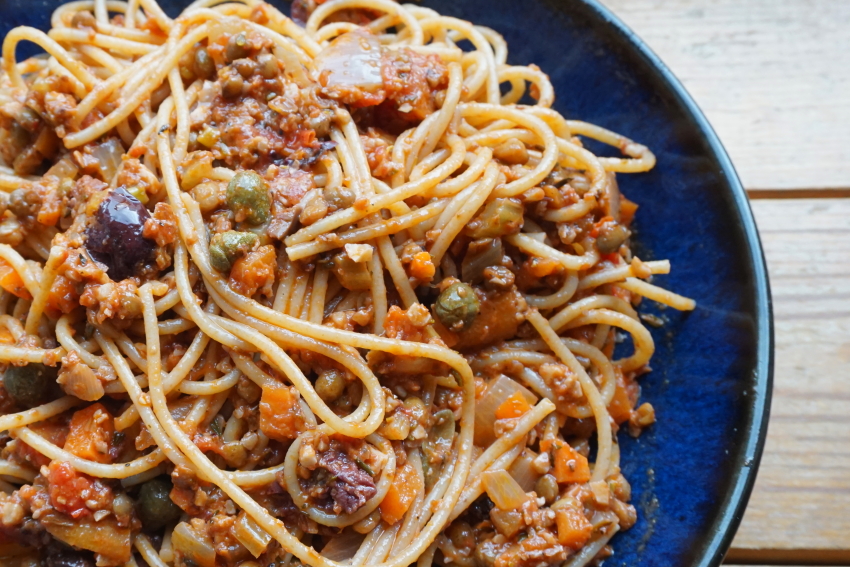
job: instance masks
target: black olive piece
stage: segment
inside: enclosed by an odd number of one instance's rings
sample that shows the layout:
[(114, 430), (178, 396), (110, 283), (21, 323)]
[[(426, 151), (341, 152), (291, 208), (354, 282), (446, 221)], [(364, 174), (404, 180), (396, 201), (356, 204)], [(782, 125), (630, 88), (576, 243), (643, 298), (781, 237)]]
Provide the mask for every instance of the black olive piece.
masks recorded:
[(150, 214), (141, 202), (122, 188), (118, 188), (102, 201), (91, 223), (86, 230), (86, 241), (85, 246), (94, 259), (106, 265), (109, 277), (115, 281), (120, 281), (136, 274), (138, 268), (153, 255), (156, 243), (143, 237), (143, 229), (146, 220), (150, 218)]
[(17, 406), (31, 408), (48, 402), (57, 397), (58, 390), (56, 382), (58, 370), (39, 363), (31, 363), (24, 366), (9, 366), (3, 377), (3, 385)]
[(169, 524), (177, 521), (182, 513), (181, 509), (171, 500), (170, 495), (172, 484), (166, 477), (161, 476), (153, 479), (142, 485), (139, 491), (137, 505), (137, 512), (146, 530), (158, 530)]
[(41, 550), (41, 558), (39, 564), (42, 567), (95, 567), (96, 563), (91, 552), (73, 549), (65, 545), (62, 545), (57, 542), (49, 545)]

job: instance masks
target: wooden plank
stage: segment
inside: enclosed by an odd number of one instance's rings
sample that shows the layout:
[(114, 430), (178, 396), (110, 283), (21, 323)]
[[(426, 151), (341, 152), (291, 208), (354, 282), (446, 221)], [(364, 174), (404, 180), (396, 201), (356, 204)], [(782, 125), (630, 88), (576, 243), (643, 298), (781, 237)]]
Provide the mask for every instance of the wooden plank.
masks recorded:
[(846, 564), (850, 559), (850, 378), (850, 199), (765, 200), (752, 202), (768, 261), (774, 304), (776, 345), (775, 385), (768, 439), (756, 486), (728, 559), (743, 562), (830, 562)]
[(850, 2), (839, 0), (602, 0), (660, 56), (679, 78), (705, 112), (730, 153), (746, 187), (752, 190), (771, 190), (793, 188), (850, 188), (850, 88)]

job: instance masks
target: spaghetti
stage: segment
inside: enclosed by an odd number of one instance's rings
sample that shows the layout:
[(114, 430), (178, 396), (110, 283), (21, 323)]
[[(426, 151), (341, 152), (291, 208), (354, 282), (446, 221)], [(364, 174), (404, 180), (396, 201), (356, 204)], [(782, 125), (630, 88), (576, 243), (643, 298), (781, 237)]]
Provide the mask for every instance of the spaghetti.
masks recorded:
[[(5, 37), (0, 82), (0, 287), (0, 430), (0, 533), (3, 564), (29, 565), (39, 557), (74, 565), (227, 566), (466, 566), (583, 565), (610, 555), (609, 539), (636, 521), (627, 482), (620, 472), (616, 433), (624, 427), (636, 435), (655, 420), (651, 404), (639, 404), (638, 376), (646, 371), (655, 346), (635, 307), (643, 297), (685, 311), (695, 302), (646, 281), (671, 269), (666, 261), (643, 262), (629, 251), (630, 224), (637, 206), (619, 193), (614, 173), (648, 171), (656, 160), (647, 148), (604, 128), (565, 118), (551, 109), (555, 94), (547, 76), (536, 67), (507, 64), (507, 46), (499, 33), (428, 9), (384, 0), (295, 0), (291, 19), (260, 0), (197, 0), (173, 20), (152, 0), (79, 0), (57, 9), (49, 32), (20, 27)], [(619, 148), (624, 158), (597, 157), (583, 146), (583, 137)], [(26, 40), (44, 49), (45, 55), (18, 62), (15, 47)], [(632, 354), (614, 358), (620, 335), (631, 336)]]

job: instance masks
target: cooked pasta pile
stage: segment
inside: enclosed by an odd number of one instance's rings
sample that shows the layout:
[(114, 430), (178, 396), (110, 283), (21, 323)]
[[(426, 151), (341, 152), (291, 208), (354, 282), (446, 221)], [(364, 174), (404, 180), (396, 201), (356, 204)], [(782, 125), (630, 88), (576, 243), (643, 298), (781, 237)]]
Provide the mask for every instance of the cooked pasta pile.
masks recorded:
[[(635, 435), (655, 421), (653, 407), (639, 401), (638, 376), (646, 371), (655, 347), (646, 326), (663, 321), (634, 311), (642, 297), (687, 311), (695, 303), (646, 281), (671, 269), (668, 261), (642, 261), (629, 251), (629, 227), (638, 206), (619, 193), (614, 173), (647, 172), (656, 162), (648, 148), (603, 128), (565, 118), (551, 108), (555, 94), (546, 74), (535, 66), (508, 65), (506, 44), (498, 32), (424, 8), (381, 0), (295, 0), (291, 19), (264, 2), (198, 0), (173, 20), (152, 0), (81, 0), (57, 9), (49, 32), (17, 27), (4, 39), (0, 95), (0, 287), (0, 447), (0, 558), (4, 565), (257, 567), (299, 565), (508, 567), (591, 563), (609, 556), (611, 536), (636, 522), (628, 481), (620, 474), (617, 432), (624, 427)], [(619, 149), (623, 158), (597, 157), (582, 146), (587, 137)], [(46, 54), (18, 62), (16, 45), (34, 42)], [(615, 360), (614, 346), (630, 336), (630, 355)]]

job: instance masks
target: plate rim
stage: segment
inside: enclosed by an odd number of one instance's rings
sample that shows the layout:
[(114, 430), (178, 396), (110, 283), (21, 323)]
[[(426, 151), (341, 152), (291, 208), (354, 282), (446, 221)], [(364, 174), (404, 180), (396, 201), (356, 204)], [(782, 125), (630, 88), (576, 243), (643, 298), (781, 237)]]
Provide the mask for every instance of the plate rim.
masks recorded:
[(709, 149), (720, 166), (720, 174), (731, 192), (738, 223), (743, 231), (750, 265), (753, 271), (756, 348), (749, 405), (750, 418), (740, 446), (733, 459), (734, 469), (727, 492), (721, 499), (718, 515), (713, 520), (700, 549), (696, 550), (692, 567), (716, 567), (721, 564), (733, 540), (745, 511), (755, 483), (767, 436), (774, 376), (774, 337), (773, 306), (766, 260), (749, 199), (728, 153), (708, 120), (694, 99), (675, 75), (652, 49), (610, 9), (597, 0), (577, 0), (618, 34), (669, 89), (676, 100), (702, 133)]

